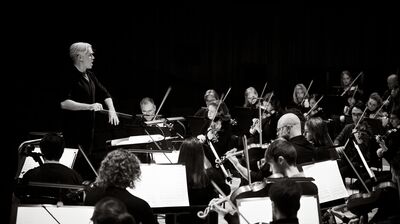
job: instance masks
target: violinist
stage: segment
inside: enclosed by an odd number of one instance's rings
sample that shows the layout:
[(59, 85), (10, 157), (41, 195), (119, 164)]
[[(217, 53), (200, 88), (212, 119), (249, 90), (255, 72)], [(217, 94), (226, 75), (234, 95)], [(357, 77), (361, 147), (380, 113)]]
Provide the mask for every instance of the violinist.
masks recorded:
[(376, 151), (377, 155), (384, 158), (389, 162), (390, 162), (395, 154), (400, 152), (400, 109), (394, 109), (390, 114), (389, 120), (390, 122), (390, 129), (387, 130), (385, 135), (383, 136), (376, 136), (376, 139), (379, 144), (380, 148)]
[[(210, 103), (216, 101), (220, 100), (218, 93), (213, 89), (209, 89), (205, 92), (204, 97), (205, 107), (201, 107), (193, 116), (206, 118), (207, 116), (208, 110), (207, 108)], [(225, 103), (223, 101), (220, 106), (225, 112), (225, 114), (229, 114), (229, 110)]]
[(256, 108), (257, 106), (258, 98), (259, 96), (257, 90), (253, 87), (249, 87), (245, 90), (244, 97), (244, 103), (243, 107)]
[(333, 159), (337, 159), (338, 155), (336, 151), (333, 147), (333, 142), (329, 134), (327, 124), (322, 118), (318, 117), (312, 117), (305, 122), (304, 134), (307, 140), (313, 144), (316, 149), (315, 154), (315, 161), (321, 161)]
[[(382, 118), (383, 116), (383, 111), (378, 111), (381, 106), (382, 106), (383, 102), (382, 98), (381, 97), (377, 92), (372, 92), (374, 93), (371, 93), (366, 104), (367, 109), (366, 112), (365, 117), (370, 118)], [(378, 113), (376, 117), (375, 116), (376, 113)]]
[[(226, 153), (230, 149), (235, 147), (233, 135), (232, 130), (231, 118), (229, 114), (225, 114), (223, 109), (217, 105), (221, 104), (217, 101), (214, 101), (209, 103), (208, 108), (207, 117), (204, 124), (202, 128), (202, 134), (198, 135), (197, 137), (201, 142), (206, 143), (206, 141), (211, 141), (215, 148), (217, 153), (220, 157)], [(205, 143), (206, 148), (205, 155), (210, 162), (215, 160), (214, 156), (208, 146), (207, 147)]]
[[(240, 198), (255, 197), (264, 197), (269, 196), (269, 191), (271, 187), (271, 183), (267, 183), (264, 178), (268, 178), (271, 182), (275, 182), (282, 181), (293, 178), (300, 178), (304, 177), (304, 173), (303, 173), (298, 170), (296, 161), (297, 159), (297, 155), (295, 147), (288, 141), (279, 137), (278, 139), (272, 142), (267, 149), (264, 157), (267, 165), (272, 172), (265, 176), (261, 179), (265, 184), (263, 188), (257, 191), (249, 191), (237, 192), (243, 189), (247, 188), (240, 188), (232, 194), (231, 199), (234, 203), (236, 199)], [(306, 181), (298, 182), (302, 190), (302, 194), (309, 195), (314, 195), (318, 193), (317, 187), (314, 183)], [(244, 169), (244, 173), (248, 173), (247, 172), (246, 168), (242, 167), (236, 157), (230, 157), (230, 161), (237, 164), (240, 169)], [(230, 223), (234, 223), (234, 220), (236, 220), (235, 216), (228, 215), (224, 217), (230, 220), (229, 224)], [(215, 209), (217, 212), (221, 212), (217, 206)], [(252, 178), (254, 174), (252, 171)]]
[[(357, 85), (353, 83), (357, 80), (353, 78), (351, 74), (348, 70), (344, 70), (341, 74), (340, 81), (341, 79), (341, 89), (339, 89), (341, 95), (345, 100), (345, 105), (343, 111), (345, 116), (350, 116), (352, 107), (357, 101), (362, 99), (363, 91), (358, 85)], [(356, 77), (358, 78), (363, 73), (361, 73)]]
[(398, 107), (400, 107), (400, 88), (399, 79), (397, 74), (392, 74), (388, 76), (387, 80), (387, 84), (388, 88), (383, 95), (383, 98), (386, 99), (385, 102), (384, 101), (386, 111), (389, 112), (394, 109)]
[(293, 97), (291, 103), (289, 103), (286, 107), (286, 109), (289, 109), (294, 108), (299, 109), (302, 113), (306, 113), (310, 108), (309, 100), (309, 96), (306, 88), (304, 84), (300, 83), (296, 85), (293, 91)]
[(309, 99), (310, 109), (306, 114), (306, 119), (308, 119), (312, 117), (320, 117), (324, 119), (326, 119), (327, 118), (325, 113), (322, 107), (319, 105), (318, 100), (319, 100), (321, 96), (319, 94), (313, 93), (315, 94), (311, 94)]
[[(269, 93), (267, 93), (263, 101), (262, 110), (262, 126), (261, 124), (262, 132), (262, 139), (263, 143), (265, 142), (269, 142), (277, 138), (276, 131), (277, 124), (279, 119), (282, 114), (282, 112), (279, 99), (273, 95), (273, 91)], [(253, 118), (253, 123), (249, 130), (249, 135), (248, 140), (249, 144), (257, 142), (259, 143), (259, 137), (260, 131), (259, 118)]]

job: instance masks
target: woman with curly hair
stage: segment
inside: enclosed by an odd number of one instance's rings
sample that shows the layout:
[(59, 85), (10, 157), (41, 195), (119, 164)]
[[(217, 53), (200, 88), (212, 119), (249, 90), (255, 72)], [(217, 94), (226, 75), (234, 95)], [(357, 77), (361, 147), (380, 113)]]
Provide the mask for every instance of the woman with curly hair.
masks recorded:
[(105, 197), (113, 197), (122, 201), (126, 206), (129, 212), (138, 223), (149, 224), (158, 223), (156, 218), (151, 208), (147, 202), (142, 199), (135, 196), (127, 190), (128, 187), (133, 188), (135, 187), (135, 182), (140, 178), (141, 172), (139, 159), (131, 152), (127, 150), (120, 149), (109, 152), (102, 161), (99, 169), (98, 176), (95, 181), (92, 188), (87, 191), (85, 201), (85, 205), (95, 205), (100, 200)]

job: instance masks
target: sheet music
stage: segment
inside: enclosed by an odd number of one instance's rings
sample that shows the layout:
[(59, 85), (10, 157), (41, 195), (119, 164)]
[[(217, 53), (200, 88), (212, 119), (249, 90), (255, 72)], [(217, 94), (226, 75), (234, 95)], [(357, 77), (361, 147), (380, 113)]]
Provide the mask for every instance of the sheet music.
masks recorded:
[(53, 218), (41, 205), (37, 205), (23, 206), (19, 205), (17, 211), (16, 224), (27, 224), (25, 223), (34, 224), (53, 224), (57, 223), (54, 218), (55, 218), (62, 224), (86, 224), (90, 223), (90, 219), (92, 216), (94, 210), (94, 206), (64, 206), (58, 207), (54, 205), (44, 205), (49, 212), (55, 217)]
[[(62, 157), (61, 157), (59, 162), (64, 165), (70, 168), (72, 168), (76, 158), (78, 151), (78, 149), (69, 148), (65, 148)], [(29, 170), (39, 166), (39, 162), (38, 164), (32, 157), (29, 156), (25, 158), (25, 161), (22, 167), (20, 174), (19, 173), (19, 178), (22, 178), (25, 173)], [(41, 153), (41, 151), (39, 147), (34, 147), (36, 148), (32, 151), (35, 153)], [(40, 156), (40, 158), (43, 163), (43, 160)]]
[[(152, 155), (154, 160), (156, 164), (162, 164), (177, 163), (178, 161), (179, 154), (179, 150), (175, 150), (170, 153), (153, 153)], [(166, 158), (167, 156), (168, 158), (168, 159)]]
[(320, 203), (322, 203), (348, 197), (348, 193), (343, 182), (342, 177), (339, 170), (338, 165), (336, 160), (330, 160), (303, 166), (303, 171), (306, 177), (313, 177), (318, 188), (318, 192)]
[(111, 146), (129, 145), (134, 144), (144, 144), (153, 142), (153, 140), (156, 141), (160, 141), (164, 139), (164, 138), (165, 137), (160, 134), (155, 134), (150, 136), (146, 135), (143, 135), (131, 136), (127, 138), (123, 138), (119, 139), (111, 140)]
[[(268, 223), (273, 220), (272, 209), (272, 203), (269, 197), (261, 197), (257, 198), (250, 198), (238, 199), (238, 209), (241, 214), (251, 223), (257, 223), (261, 222), (264, 223)], [(316, 196), (301, 195), (303, 196), (300, 199), (300, 208), (297, 215), (300, 224), (316, 224), (320, 223), (319, 210), (318, 201)], [(239, 217), (240, 224), (248, 224), (241, 215)]]
[(180, 164), (170, 164), (166, 165), (154, 164), (141, 164), (141, 172), (142, 170), (141, 180), (136, 183), (134, 189), (128, 187), (127, 189), (130, 193), (148, 202), (152, 208), (165, 207), (174, 207), (189, 206), (189, 202), (186, 177), (186, 169), (184, 165)]

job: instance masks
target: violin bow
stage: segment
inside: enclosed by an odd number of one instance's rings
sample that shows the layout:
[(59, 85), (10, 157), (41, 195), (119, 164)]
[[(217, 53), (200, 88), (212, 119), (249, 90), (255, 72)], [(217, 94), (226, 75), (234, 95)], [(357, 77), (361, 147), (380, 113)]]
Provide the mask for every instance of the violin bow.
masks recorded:
[(223, 198), (226, 198), (228, 203), (231, 205), (231, 206), (238, 214), (239, 215), (247, 222), (245, 223), (251, 224), (243, 215), (242, 213), (238, 211), (237, 207), (235, 205), (225, 194), (213, 180), (211, 180), (211, 182), (213, 186), (218, 192), (219, 194), (223, 196)]
[(265, 91), (267, 85), (267, 81), (264, 85), (263, 89), (260, 96), (261, 98), (258, 100), (262, 100), (260, 99), (262, 98)]
[[(376, 117), (380, 112), (383, 108), (385, 104), (386, 103), (382, 103), (382, 104), (375, 114), (373, 116), (374, 120)], [(391, 96), (390, 94), (384, 102), (386, 102), (390, 100)]]
[[(119, 112), (114, 112), (116, 113), (118, 117), (122, 117), (130, 119), (133, 118), (133, 115), (128, 114)], [(102, 113), (107, 114), (111, 111), (103, 109), (98, 111), (98, 112)]]
[(346, 88), (340, 96), (344, 96), (345, 93), (349, 90), (350, 90), (350, 89), (358, 78), (363, 74), (362, 70), (357, 76), (351, 83), (348, 88)]
[(218, 164), (222, 171), (224, 175), (228, 182), (229, 180), (229, 183), (232, 179), (231, 175), (229, 175), (222, 162), (221, 161), (221, 160), (212, 143), (210, 142), (212, 141), (208, 141), (209, 147), (210, 145), (211, 150), (214, 155), (216, 159), (215, 160), (216, 164)]
[(247, 139), (246, 135), (243, 135), (243, 143), (244, 147), (243, 151), (246, 161), (246, 165), (248, 178), (249, 186), (251, 186), (251, 172), (250, 168), (249, 155), (247, 145)]
[(161, 109), (164, 103), (172, 88), (170, 87), (172, 86), (168, 87), (168, 88), (160, 105), (160, 106), (157, 111), (153, 118), (153, 120), (155, 120), (159, 113), (159, 112)]
[(323, 94), (320, 98), (310, 110), (306, 113), (305, 117), (306, 117), (317, 107), (319, 102), (323, 99), (324, 95)]
[(301, 101), (300, 105), (303, 105), (304, 102), (307, 97), (309, 91), (313, 83), (313, 81), (312, 79), (307, 89), (302, 101)]

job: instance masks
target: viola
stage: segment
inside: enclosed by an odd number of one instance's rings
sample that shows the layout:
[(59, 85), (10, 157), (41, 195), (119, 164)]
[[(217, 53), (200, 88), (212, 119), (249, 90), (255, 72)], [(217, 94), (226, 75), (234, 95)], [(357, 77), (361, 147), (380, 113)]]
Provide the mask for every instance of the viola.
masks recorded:
[(261, 196), (259, 197), (264, 197), (269, 194), (268, 193), (266, 188), (268, 183), (265, 181), (256, 181), (258, 182), (250, 183), (252, 184), (242, 186), (237, 189), (231, 194), (230, 199), (232, 202), (236, 204), (236, 200), (239, 198), (252, 197)]

